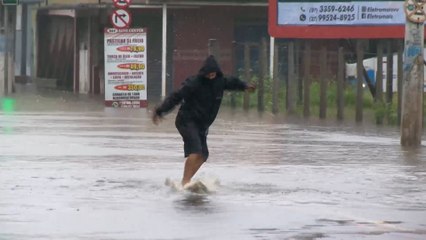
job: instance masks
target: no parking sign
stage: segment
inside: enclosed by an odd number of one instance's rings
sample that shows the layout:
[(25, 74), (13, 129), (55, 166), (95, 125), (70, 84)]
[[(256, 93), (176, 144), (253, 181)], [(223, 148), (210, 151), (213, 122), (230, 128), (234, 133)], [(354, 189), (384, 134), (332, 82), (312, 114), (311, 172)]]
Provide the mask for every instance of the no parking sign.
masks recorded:
[(131, 14), (127, 11), (123, 9), (116, 9), (111, 15), (111, 19), (110, 17), (111, 22), (115, 29), (116, 28), (121, 29), (125, 28), (129, 28), (132, 21), (132, 19)]

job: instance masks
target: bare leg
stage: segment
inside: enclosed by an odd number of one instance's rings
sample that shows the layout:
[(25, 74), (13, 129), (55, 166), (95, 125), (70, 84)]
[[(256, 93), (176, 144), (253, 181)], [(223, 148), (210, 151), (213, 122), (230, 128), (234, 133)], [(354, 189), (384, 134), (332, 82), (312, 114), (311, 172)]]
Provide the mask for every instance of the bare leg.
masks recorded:
[(184, 171), (182, 181), (182, 186), (183, 186), (191, 181), (192, 178), (196, 173), (204, 162), (203, 156), (200, 154), (190, 154), (187, 159), (185, 163)]

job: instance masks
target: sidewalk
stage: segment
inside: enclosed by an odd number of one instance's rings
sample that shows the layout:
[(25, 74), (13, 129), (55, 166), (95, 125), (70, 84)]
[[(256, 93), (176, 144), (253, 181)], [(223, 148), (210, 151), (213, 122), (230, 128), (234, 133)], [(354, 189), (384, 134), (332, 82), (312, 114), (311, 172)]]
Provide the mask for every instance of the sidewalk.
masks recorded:
[(103, 95), (93, 95), (77, 94), (67, 91), (44, 89), (37, 89), (31, 84), (22, 85), (17, 83), (16, 88), (16, 92), (4, 98), (15, 100), (14, 110), (18, 112), (27, 111), (31, 112), (35, 111), (37, 112), (42, 111), (102, 111), (104, 108)]

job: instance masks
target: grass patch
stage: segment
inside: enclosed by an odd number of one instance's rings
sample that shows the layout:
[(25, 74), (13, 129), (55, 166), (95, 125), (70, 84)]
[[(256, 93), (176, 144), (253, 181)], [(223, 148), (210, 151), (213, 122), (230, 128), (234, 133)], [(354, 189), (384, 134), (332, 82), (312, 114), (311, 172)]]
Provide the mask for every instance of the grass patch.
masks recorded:
[[(394, 125), (398, 124), (397, 107), (397, 103), (398, 95), (394, 94), (392, 103), (387, 103), (375, 102), (368, 88), (363, 88), (363, 115), (365, 120), (374, 122), (377, 124), (385, 124)], [(351, 85), (347, 85), (343, 92), (344, 100), (344, 119), (355, 119), (357, 93), (356, 86)], [(327, 89), (327, 118), (331, 119), (336, 117), (337, 111), (337, 87), (336, 82), (333, 80), (329, 82)], [(320, 104), (320, 86), (319, 81), (312, 81), (310, 92), (310, 104), (311, 116), (319, 116)], [(264, 80), (264, 98), (265, 112), (272, 112), (273, 100), (272, 91), (273, 93), (273, 83), (271, 77)], [(233, 93), (227, 92), (224, 97), (223, 104), (231, 107), (232, 95), (234, 98), (236, 108), (242, 108), (244, 100), (244, 92), (235, 92)], [(280, 80), (280, 88), (278, 91), (278, 100), (279, 112), (287, 114), (286, 111), (286, 88)], [(252, 110), (257, 110), (258, 100), (258, 90), (254, 93), (249, 95), (249, 108)], [(296, 108), (292, 116), (303, 117), (303, 102), (296, 101)], [(250, 82), (258, 83), (258, 77), (253, 77)], [(297, 91), (296, 94), (295, 99), (299, 99)], [(426, 104), (424, 104), (424, 108), (426, 113)]]

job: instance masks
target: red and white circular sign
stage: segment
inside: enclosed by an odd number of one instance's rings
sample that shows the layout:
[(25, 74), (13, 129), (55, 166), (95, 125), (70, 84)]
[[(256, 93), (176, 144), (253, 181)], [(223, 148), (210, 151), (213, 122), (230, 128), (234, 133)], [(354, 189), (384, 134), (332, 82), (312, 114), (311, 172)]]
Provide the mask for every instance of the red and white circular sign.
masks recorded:
[(124, 9), (129, 7), (132, 1), (133, 0), (113, 0), (113, 3), (116, 8)]
[(123, 9), (117, 9), (111, 14), (111, 18), (110, 19), (114, 28), (122, 29), (125, 28), (129, 28), (132, 21), (132, 19), (131, 14), (127, 11)]

